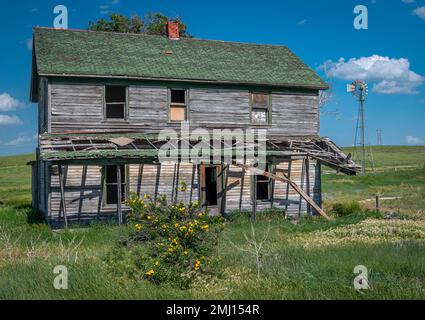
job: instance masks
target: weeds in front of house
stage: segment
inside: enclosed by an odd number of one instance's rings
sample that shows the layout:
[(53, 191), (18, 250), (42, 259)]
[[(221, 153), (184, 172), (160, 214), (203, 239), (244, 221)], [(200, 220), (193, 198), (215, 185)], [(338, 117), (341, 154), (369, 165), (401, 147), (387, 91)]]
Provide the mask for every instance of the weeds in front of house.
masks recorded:
[[(123, 254), (132, 260), (133, 273), (157, 284), (167, 283), (186, 289), (199, 274), (214, 272), (209, 264), (209, 259), (216, 247), (219, 235), (224, 227), (224, 218), (209, 216), (207, 211), (202, 209), (198, 202), (191, 202), (188, 206), (181, 202), (169, 204), (165, 196), (159, 196), (156, 200), (147, 195), (141, 198), (134, 194), (125, 203), (133, 210), (128, 221), (134, 227), (131, 235), (124, 241), (130, 254), (121, 252), (117, 258), (122, 260)], [(109, 260), (116, 261), (112, 255)]]

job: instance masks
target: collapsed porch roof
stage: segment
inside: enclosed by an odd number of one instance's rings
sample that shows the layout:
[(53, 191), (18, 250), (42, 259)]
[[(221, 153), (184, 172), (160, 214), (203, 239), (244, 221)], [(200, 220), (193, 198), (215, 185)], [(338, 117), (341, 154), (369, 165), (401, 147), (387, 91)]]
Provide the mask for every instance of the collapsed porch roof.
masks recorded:
[[(53, 162), (92, 160), (127, 160), (131, 161), (156, 160), (160, 149), (168, 140), (159, 138), (158, 134), (122, 133), (107, 134), (103, 133), (69, 133), (65, 134), (42, 134), (39, 138), (41, 160)], [(338, 171), (351, 175), (355, 175), (362, 168), (351, 160), (351, 155), (345, 155), (338, 146), (328, 138), (308, 137), (290, 137), (286, 138), (267, 138), (266, 143), (267, 147), (265, 151), (267, 156), (283, 157), (308, 156)], [(234, 152), (256, 147), (256, 145), (240, 144), (237, 140), (231, 144), (225, 144), (219, 149), (214, 148), (214, 141), (209, 141), (211, 156), (221, 156), (223, 151), (230, 149)], [(178, 142), (185, 141), (191, 149), (200, 141), (192, 141), (184, 137), (179, 137)], [(260, 154), (263, 151), (255, 151)]]

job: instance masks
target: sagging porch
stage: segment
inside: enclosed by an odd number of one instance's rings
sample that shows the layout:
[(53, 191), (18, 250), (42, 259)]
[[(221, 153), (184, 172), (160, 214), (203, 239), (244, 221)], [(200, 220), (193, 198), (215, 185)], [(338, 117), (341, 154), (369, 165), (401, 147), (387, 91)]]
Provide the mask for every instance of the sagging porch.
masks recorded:
[[(53, 135), (49, 134), (41, 135), (39, 160), (33, 164), (33, 197), (43, 198), (41, 190), (44, 190), (44, 208), (41, 201), (36, 201), (49, 223), (66, 227), (74, 223), (81, 224), (95, 220), (114, 220), (121, 224), (124, 220), (127, 209), (122, 201), (132, 193), (142, 196), (147, 193), (155, 199), (160, 195), (166, 195), (170, 202), (188, 201), (199, 201), (214, 214), (222, 214), (235, 210), (251, 210), (254, 218), (257, 212), (269, 208), (281, 208), (288, 217), (299, 217), (302, 213), (327, 215), (320, 209), (321, 200), (320, 167), (322, 163), (348, 174), (355, 174), (359, 168), (328, 139), (267, 139), (267, 172), (256, 172), (252, 175), (249, 171), (256, 170), (251, 165), (234, 161), (231, 163), (221, 162), (210, 165), (192, 162), (182, 162), (180, 157), (174, 162), (158, 163), (158, 151), (165, 141), (158, 140), (156, 136), (128, 133), (115, 135), (96, 134)], [(231, 144), (222, 150), (212, 150), (213, 155), (217, 152), (222, 152), (227, 148), (238, 149), (252, 147)], [(182, 181), (187, 186), (185, 192), (181, 192), (179, 186)], [(43, 171), (44, 179), (36, 178)], [(195, 143), (186, 140), (191, 148)]]

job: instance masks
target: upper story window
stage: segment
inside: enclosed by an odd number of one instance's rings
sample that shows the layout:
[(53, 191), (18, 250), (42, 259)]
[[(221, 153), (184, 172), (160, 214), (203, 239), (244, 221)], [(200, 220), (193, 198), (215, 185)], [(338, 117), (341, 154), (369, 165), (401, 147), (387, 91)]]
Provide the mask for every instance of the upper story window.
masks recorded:
[(180, 122), (188, 120), (188, 111), (187, 94), (187, 90), (181, 89), (171, 89), (169, 94), (170, 98), (169, 113), (169, 118), (170, 122)]
[(270, 95), (266, 93), (251, 93), (251, 124), (271, 124), (271, 102)]
[(126, 119), (127, 94), (127, 88), (124, 86), (105, 86), (105, 119)]

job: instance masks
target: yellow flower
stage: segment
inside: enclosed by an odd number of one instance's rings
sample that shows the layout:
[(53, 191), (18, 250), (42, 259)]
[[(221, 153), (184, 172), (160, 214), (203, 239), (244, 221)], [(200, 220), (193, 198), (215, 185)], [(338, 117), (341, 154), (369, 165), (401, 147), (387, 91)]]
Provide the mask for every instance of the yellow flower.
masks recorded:
[(181, 230), (182, 232), (186, 230), (188, 228), (185, 226), (181, 226), (180, 228), (180, 232)]
[(155, 271), (152, 269), (145, 273), (146, 276), (150, 277), (154, 275)]
[(157, 260), (154, 265), (157, 266), (159, 265), (159, 262)]
[(188, 251), (186, 249), (184, 252), (184, 255), (188, 255)]
[(149, 214), (147, 217), (147, 220), (151, 220), (151, 216)]
[(201, 263), (201, 261), (200, 260), (196, 260), (195, 267), (196, 272), (198, 270), (199, 270)]
[(143, 198), (146, 199), (150, 198), (149, 197), (146, 193)]
[(179, 223), (175, 223), (174, 227), (176, 228), (179, 227)]
[(135, 227), (137, 231), (140, 231), (142, 229), (142, 225), (140, 224), (136, 224)]
[(198, 216), (198, 218), (202, 218), (203, 217), (203, 213), (199, 213)]
[(209, 229), (209, 226), (207, 225), (203, 225), (202, 228), (206, 233)]

